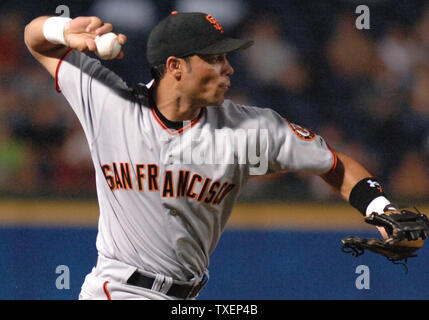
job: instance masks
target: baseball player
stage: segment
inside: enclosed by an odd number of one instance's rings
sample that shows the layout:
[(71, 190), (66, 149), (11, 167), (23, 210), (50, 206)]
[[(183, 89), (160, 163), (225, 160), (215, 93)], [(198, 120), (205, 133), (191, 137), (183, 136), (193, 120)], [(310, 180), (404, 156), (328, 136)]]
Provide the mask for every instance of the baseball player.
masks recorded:
[[(30, 52), (55, 79), (56, 90), (64, 95), (80, 121), (87, 139), (95, 169), (97, 194), (100, 210), (97, 240), (98, 260), (91, 273), (87, 275), (81, 289), (79, 299), (194, 299), (208, 280), (209, 256), (214, 250), (224, 229), (240, 190), (251, 176), (280, 171), (307, 172), (318, 175), (363, 214), (382, 211), (391, 202), (385, 197), (379, 181), (358, 163), (341, 152), (332, 150), (322, 138), (312, 131), (290, 122), (272, 110), (240, 105), (224, 98), (230, 86), (234, 71), (226, 54), (250, 47), (253, 42), (228, 37), (220, 24), (210, 15), (203, 13), (183, 13), (173, 12), (152, 30), (146, 48), (154, 79), (151, 83), (130, 88), (121, 78), (83, 51), (96, 51), (95, 37), (113, 31), (113, 26), (95, 17), (80, 17), (73, 19), (58, 17), (38, 17), (25, 27), (25, 42)], [(120, 45), (126, 44), (126, 35), (118, 34)], [(125, 56), (121, 50), (117, 58)]]

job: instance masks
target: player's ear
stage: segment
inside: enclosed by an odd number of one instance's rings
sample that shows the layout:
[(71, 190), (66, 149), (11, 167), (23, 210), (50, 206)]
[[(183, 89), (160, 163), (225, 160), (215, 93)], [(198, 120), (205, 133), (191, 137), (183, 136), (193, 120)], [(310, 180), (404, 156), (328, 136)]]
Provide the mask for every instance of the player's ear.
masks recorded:
[(167, 59), (166, 64), (166, 71), (177, 80), (180, 80), (181, 78), (181, 61), (179, 58), (172, 56), (171, 56)]

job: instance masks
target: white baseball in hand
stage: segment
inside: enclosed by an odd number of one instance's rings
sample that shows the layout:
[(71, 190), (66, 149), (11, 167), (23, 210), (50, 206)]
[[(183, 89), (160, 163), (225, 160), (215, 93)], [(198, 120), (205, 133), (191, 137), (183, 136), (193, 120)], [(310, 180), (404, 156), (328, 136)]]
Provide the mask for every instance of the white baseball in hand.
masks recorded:
[(113, 59), (119, 54), (121, 50), (121, 46), (119, 42), (118, 41), (117, 36), (114, 32), (110, 32), (96, 37), (94, 40), (96, 44), (96, 49), (95, 51), (96, 55), (105, 60), (108, 60)]

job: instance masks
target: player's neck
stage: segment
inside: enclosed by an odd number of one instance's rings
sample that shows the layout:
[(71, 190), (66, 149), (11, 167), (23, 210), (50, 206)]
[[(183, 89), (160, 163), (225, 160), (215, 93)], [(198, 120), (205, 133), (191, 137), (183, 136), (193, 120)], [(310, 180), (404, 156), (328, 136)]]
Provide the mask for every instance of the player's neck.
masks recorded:
[(174, 122), (185, 121), (191, 121), (195, 119), (199, 116), (202, 107), (197, 107), (193, 106), (191, 102), (184, 97), (177, 94), (174, 90), (167, 86), (161, 81), (158, 85), (154, 88), (152, 97), (160, 113), (167, 119)]

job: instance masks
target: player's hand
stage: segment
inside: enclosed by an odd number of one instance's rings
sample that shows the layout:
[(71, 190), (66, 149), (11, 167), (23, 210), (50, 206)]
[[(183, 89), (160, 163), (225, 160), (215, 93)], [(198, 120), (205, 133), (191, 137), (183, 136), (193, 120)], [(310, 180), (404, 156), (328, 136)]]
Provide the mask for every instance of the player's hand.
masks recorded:
[[(74, 19), (67, 23), (64, 29), (64, 37), (69, 47), (75, 49), (79, 51), (96, 51), (96, 45), (94, 39), (98, 36), (100, 36), (113, 30), (113, 25), (109, 23), (105, 23), (99, 18), (94, 16), (92, 17), (78, 17)], [(123, 46), (127, 41), (127, 37), (123, 34), (118, 34), (118, 42)], [(121, 51), (116, 58), (119, 59), (123, 58), (125, 52)]]
[[(410, 240), (406, 239), (400, 241), (396, 241), (395, 244), (398, 245), (406, 247), (410, 247), (421, 248), (424, 244), (424, 239), (419, 238), (419, 239), (414, 240)], [(381, 235), (384, 241), (385, 240), (390, 239), (390, 237), (388, 234), (388, 233), (384, 227), (378, 227), (377, 225), (377, 228)]]
[(389, 236), (385, 228), (383, 227), (381, 227), (377, 226), (377, 228), (383, 239), (385, 240), (389, 238)]

